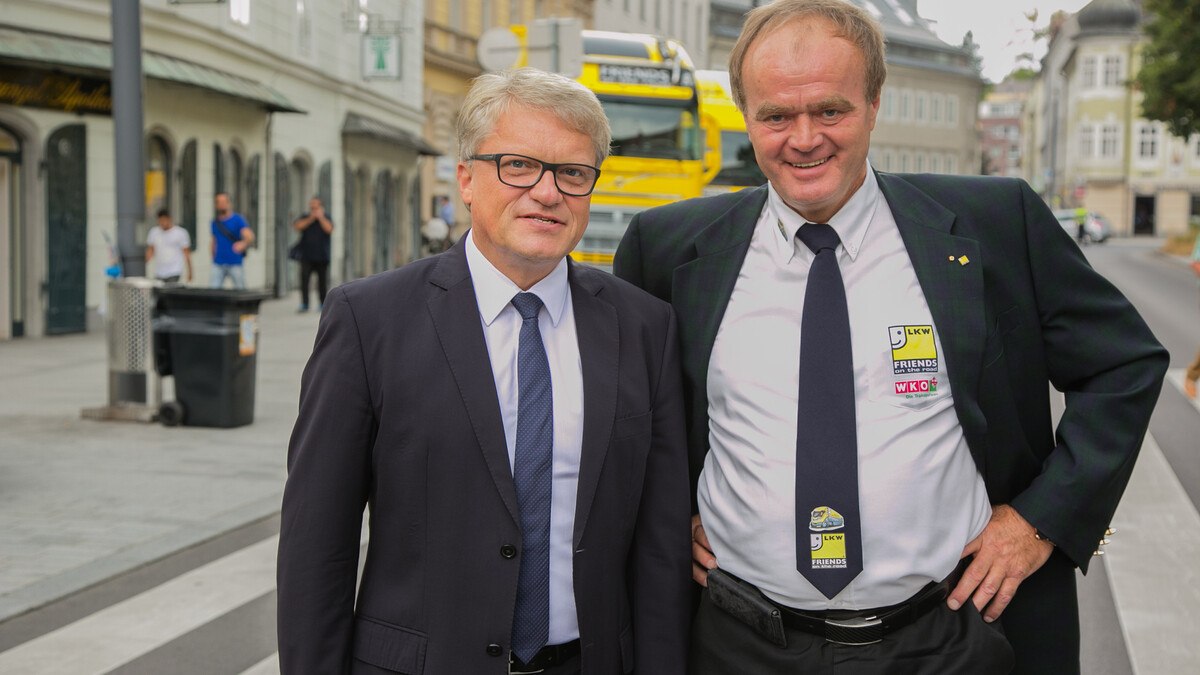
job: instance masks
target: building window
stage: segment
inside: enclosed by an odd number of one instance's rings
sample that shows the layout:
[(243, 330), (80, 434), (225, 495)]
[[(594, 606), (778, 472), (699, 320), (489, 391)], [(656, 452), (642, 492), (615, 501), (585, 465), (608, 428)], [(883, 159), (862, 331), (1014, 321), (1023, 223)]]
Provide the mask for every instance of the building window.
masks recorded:
[(246, 205), (244, 201), (244, 178), (243, 163), (241, 155), (236, 149), (230, 149), (229, 156), (227, 183), (225, 191), (229, 196), (235, 211), (244, 211)]
[(899, 156), (899, 172), (908, 172), (909, 170), (910, 158), (909, 153), (905, 152), (901, 152)]
[(1118, 156), (1119, 128), (1118, 124), (1106, 124), (1101, 127), (1100, 157), (1105, 158), (1114, 158)]
[(1082, 88), (1086, 89), (1095, 88), (1097, 79), (1096, 76), (1096, 56), (1088, 56), (1083, 58), (1081, 70), (1081, 84)]
[(942, 120), (942, 110), (944, 97), (940, 94), (934, 94), (931, 98), (930, 115), (931, 123), (940, 124)]
[(899, 119), (902, 121), (908, 121), (910, 118), (911, 92), (907, 90), (901, 90), (899, 97)]
[(893, 152), (890, 150), (884, 150), (881, 154), (881, 169), (884, 171), (891, 171), (893, 164)]
[(925, 153), (915, 153), (915, 172), (921, 173), (925, 171)]
[(946, 121), (951, 126), (957, 126), (958, 122), (957, 118), (958, 104), (958, 95), (949, 95), (947, 99), (946, 112)]
[(250, 22), (250, 0), (230, 0), (229, 5), (230, 17), (233, 22), (243, 25), (248, 25)]
[(310, 0), (296, 0), (297, 34), (297, 50), (299, 55), (307, 57), (312, 56), (312, 18), (309, 9)]
[(923, 92), (919, 92), (916, 96), (915, 101), (915, 118), (917, 122), (924, 123), (927, 119), (926, 117), (928, 105), (928, 98), (927, 94)]
[(1156, 159), (1158, 156), (1159, 142), (1159, 127), (1150, 123), (1140, 128), (1138, 136), (1138, 157), (1141, 159)]
[(639, 0), (639, 17), (641, 21), (645, 21), (647, 17), (646, 12), (646, 3), (652, 0)]
[[(160, 135), (151, 135), (148, 140), (145, 150), (146, 157), (144, 181), (145, 185), (145, 224), (153, 224), (156, 220), (159, 209), (171, 209), (172, 199), (171, 189), (172, 185), (172, 160), (170, 148)], [(178, 219), (178, 213), (172, 216)]]
[(930, 173), (940, 173), (941, 171), (940, 155), (935, 153), (930, 156)]
[(945, 172), (948, 174), (957, 174), (957, 157), (953, 155), (947, 155), (946, 159), (945, 168)]
[(1122, 58), (1118, 55), (1112, 55), (1104, 57), (1104, 64), (1103, 83), (1105, 87), (1113, 87), (1122, 85)]
[(1093, 125), (1089, 124), (1083, 124), (1079, 126), (1078, 150), (1080, 157), (1085, 158), (1093, 157), (1095, 153), (1095, 147), (1094, 136), (1095, 130)]
[(893, 118), (895, 114), (895, 91), (889, 88), (885, 88), (882, 97), (882, 115), (883, 119), (889, 120)]

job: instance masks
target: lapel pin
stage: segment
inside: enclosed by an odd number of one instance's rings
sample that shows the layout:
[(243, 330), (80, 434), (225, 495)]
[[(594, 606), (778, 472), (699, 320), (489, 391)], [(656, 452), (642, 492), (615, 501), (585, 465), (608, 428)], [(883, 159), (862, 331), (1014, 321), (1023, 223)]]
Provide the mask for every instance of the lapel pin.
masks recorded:
[(947, 260), (953, 262), (955, 259), (956, 258), (952, 255), (950, 255)]
[(970, 261), (966, 255), (962, 255), (956, 260), (960, 263), (959, 264), (963, 266), (967, 265)]

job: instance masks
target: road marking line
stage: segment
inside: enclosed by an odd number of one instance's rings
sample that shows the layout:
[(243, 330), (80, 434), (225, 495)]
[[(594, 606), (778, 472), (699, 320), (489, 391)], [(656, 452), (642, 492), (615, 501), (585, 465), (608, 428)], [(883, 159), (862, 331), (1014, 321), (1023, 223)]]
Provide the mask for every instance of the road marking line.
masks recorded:
[(77, 675), (105, 673), (214, 620), (231, 610), (272, 591), (275, 586), (275, 568), (278, 539), (276, 535), (197, 568), (153, 588), (0, 654), (0, 672)]
[(241, 675), (279, 675), (280, 671), (279, 659), (278, 652), (239, 674)]
[(1117, 533), (1107, 547), (1105, 560), (1111, 587), (1134, 672), (1144, 674), (1194, 672), (1196, 636), (1200, 635), (1200, 614), (1194, 610), (1200, 606), (1200, 577), (1196, 563), (1200, 558), (1200, 516), (1153, 437), (1148, 433), (1127, 489), (1113, 520)]

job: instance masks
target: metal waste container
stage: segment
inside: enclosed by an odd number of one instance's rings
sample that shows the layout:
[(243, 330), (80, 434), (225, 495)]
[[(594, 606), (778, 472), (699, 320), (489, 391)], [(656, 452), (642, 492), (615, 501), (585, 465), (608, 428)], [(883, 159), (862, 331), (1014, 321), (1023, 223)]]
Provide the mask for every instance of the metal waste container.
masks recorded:
[(108, 406), (83, 409), (82, 416), (91, 419), (153, 421), (159, 407), (161, 396), (161, 381), (155, 373), (153, 357), (153, 314), (156, 298), (156, 291), (162, 287), (162, 282), (140, 277), (111, 279), (107, 290), (106, 327), (108, 375)]
[(233, 427), (251, 424), (254, 416), (259, 303), (270, 296), (266, 293), (239, 290), (185, 288), (164, 288), (159, 291), (154, 327), (157, 370), (162, 375), (173, 375), (176, 401), (162, 403), (159, 410), (159, 420), (169, 426), (182, 423), (190, 426)]

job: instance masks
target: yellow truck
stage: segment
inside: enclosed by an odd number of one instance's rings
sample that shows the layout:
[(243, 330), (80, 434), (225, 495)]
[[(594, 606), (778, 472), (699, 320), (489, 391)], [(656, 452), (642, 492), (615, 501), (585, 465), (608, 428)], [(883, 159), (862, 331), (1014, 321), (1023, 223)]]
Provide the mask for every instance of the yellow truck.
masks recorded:
[(715, 120), (720, 130), (721, 164), (720, 170), (704, 190), (704, 194), (709, 195), (735, 191), (764, 184), (766, 180), (757, 163), (747, 134), (744, 117), (734, 104), (727, 71), (702, 70), (695, 72), (700, 93), (701, 113)]
[[(588, 230), (572, 255), (574, 260), (610, 269), (615, 250), (633, 216), (644, 209), (702, 195), (705, 187), (720, 170), (720, 134), (715, 117), (702, 115), (693, 62), (681, 43), (656, 35), (584, 30), (582, 34), (582, 68), (577, 80), (596, 93), (608, 117), (613, 134), (611, 154), (601, 166), (601, 175), (593, 193)], [(528, 26), (519, 25), (510, 27), (524, 48)], [(526, 64), (524, 54), (516, 65)]]

